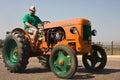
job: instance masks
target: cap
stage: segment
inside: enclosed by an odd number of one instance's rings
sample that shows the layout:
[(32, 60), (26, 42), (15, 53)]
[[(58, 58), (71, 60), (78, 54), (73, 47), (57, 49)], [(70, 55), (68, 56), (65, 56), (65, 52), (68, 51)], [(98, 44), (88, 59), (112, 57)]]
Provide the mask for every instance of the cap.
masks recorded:
[(29, 10), (36, 11), (35, 6), (31, 5), (33, 6), (30, 6)]

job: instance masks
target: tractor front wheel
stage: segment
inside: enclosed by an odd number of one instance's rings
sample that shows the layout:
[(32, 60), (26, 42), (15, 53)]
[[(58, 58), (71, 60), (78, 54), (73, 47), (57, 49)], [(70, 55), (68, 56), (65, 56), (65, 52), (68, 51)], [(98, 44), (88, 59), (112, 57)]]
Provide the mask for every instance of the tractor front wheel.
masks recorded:
[(49, 61), (51, 62), (49, 62), (51, 69), (54, 73), (55, 75), (61, 78), (70, 78), (75, 74), (77, 67), (78, 64), (76, 55), (74, 54), (76, 54), (74, 50), (68, 46), (64, 45), (60, 45), (56, 47), (52, 50), (52, 52), (50, 56), (50, 60)]
[(105, 66), (107, 61), (107, 57), (106, 53), (103, 48), (97, 45), (92, 45), (92, 53), (88, 53), (82, 56), (82, 60), (85, 67), (88, 71), (92, 72), (96, 72), (102, 70)]

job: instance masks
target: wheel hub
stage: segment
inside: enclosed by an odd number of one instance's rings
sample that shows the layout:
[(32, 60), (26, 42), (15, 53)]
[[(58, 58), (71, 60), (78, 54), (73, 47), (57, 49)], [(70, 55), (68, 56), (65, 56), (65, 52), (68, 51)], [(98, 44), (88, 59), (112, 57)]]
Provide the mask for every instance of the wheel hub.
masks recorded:
[(18, 53), (18, 49), (16, 49), (12, 52), (17, 55)]
[(96, 56), (92, 56), (91, 59), (92, 61), (96, 60)]
[(61, 65), (65, 64), (64, 63), (64, 62), (61, 58), (59, 61), (60, 66)]

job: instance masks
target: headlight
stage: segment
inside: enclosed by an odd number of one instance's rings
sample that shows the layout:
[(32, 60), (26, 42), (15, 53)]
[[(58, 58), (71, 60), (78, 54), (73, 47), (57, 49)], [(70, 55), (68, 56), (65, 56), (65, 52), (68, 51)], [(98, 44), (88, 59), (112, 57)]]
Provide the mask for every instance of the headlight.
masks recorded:
[(94, 28), (94, 30), (92, 30), (91, 34), (94, 36), (98, 35), (97, 34), (97, 32)]
[(70, 31), (72, 34), (76, 34), (77, 32), (77, 28), (76, 27), (72, 27), (70, 30)]

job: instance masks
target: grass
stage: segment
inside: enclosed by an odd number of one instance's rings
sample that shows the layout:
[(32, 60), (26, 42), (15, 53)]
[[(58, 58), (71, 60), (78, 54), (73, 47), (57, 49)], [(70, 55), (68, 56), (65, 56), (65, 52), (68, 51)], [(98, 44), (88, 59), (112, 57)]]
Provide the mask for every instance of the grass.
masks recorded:
[[(120, 49), (116, 48), (114, 48), (113, 51), (113, 55), (120, 55)], [(108, 55), (112, 55), (112, 50), (109, 48), (105, 48), (105, 50), (107, 54)]]

